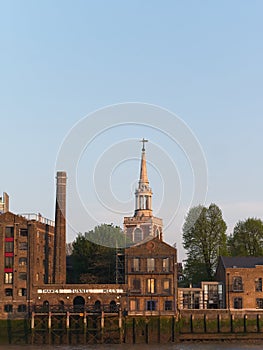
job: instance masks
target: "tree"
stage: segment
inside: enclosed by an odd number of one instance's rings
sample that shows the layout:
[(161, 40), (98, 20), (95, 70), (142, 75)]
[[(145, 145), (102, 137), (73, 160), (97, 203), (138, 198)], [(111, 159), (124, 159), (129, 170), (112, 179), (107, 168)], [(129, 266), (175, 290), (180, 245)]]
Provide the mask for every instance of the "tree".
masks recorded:
[(97, 226), (92, 230), (88, 232), (85, 232), (85, 237), (92, 242), (99, 245), (112, 248), (124, 248), (129, 246), (133, 243), (129, 240), (128, 239), (119, 226), (113, 226), (113, 224), (102, 224), (98, 226)]
[(235, 226), (233, 232), (228, 239), (228, 242), (227, 242), (230, 255), (235, 256), (263, 256), (263, 223), (260, 219), (254, 218), (249, 218), (243, 221), (239, 221)]
[(72, 245), (73, 249), (71, 258), (72, 268), (72, 272), (68, 277), (68, 282), (77, 283), (115, 283), (116, 255), (116, 248), (125, 246), (126, 238), (118, 226), (115, 227), (112, 225), (103, 224), (84, 234), (79, 234)]
[(219, 255), (227, 255), (226, 236), (226, 224), (222, 217), (222, 213), (218, 206), (211, 204), (208, 208), (201, 206), (191, 208), (187, 215), (183, 228), (183, 245), (187, 252), (187, 258), (184, 273), (187, 280), (195, 285), (199, 284), (203, 280), (213, 280), (214, 275)]

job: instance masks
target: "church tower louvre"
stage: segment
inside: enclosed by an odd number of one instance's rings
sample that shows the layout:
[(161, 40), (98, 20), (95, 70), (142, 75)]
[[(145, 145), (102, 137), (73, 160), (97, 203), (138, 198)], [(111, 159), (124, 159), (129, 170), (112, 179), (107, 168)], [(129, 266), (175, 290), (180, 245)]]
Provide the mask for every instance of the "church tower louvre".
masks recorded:
[(141, 153), (140, 178), (139, 179), (138, 186), (135, 192), (135, 211), (133, 217), (124, 217), (124, 231), (129, 239), (135, 243), (137, 243), (143, 240), (147, 237), (154, 237), (158, 236), (162, 240), (162, 225), (163, 227), (162, 219), (153, 216), (152, 209), (152, 191), (149, 182), (147, 172), (147, 166), (146, 157), (145, 144), (149, 140), (142, 139), (141, 141), (143, 145)]

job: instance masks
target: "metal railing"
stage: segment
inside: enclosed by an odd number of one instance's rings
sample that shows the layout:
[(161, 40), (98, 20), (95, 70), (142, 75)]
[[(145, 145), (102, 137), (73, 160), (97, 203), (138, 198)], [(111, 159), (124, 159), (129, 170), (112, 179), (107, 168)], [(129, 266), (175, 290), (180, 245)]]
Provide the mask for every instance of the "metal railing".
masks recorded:
[(21, 213), (23, 214), (19, 214), (27, 219), (27, 220), (31, 221), (29, 220), (37, 221), (50, 226), (55, 226), (55, 222), (52, 220), (48, 219), (44, 217), (40, 214), (32, 213)]

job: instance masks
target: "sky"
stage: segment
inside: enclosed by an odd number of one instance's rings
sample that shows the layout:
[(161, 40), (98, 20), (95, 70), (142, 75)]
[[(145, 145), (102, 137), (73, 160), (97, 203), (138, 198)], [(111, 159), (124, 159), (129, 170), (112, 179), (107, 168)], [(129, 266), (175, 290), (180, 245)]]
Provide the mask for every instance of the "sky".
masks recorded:
[[(138, 141), (145, 136), (149, 141), (146, 146), (149, 179), (153, 192), (153, 214), (164, 219), (164, 239), (171, 244), (177, 243), (179, 260), (186, 256), (182, 246), (182, 224), (191, 205), (216, 203), (221, 209), (230, 234), (237, 221), (252, 217), (262, 218), (263, 204), (263, 164), (261, 160), (263, 141), (263, 66), (263, 24), (262, 20), (263, 4), (261, 0), (179, 1), (119, 1), (66, 1), (10, 1), (0, 1), (0, 78), (1, 162), (0, 193), (6, 191), (10, 196), (10, 210), (16, 213), (40, 212), (43, 216), (54, 219), (55, 175), (57, 170), (68, 171), (68, 209), (69, 223), (67, 240), (72, 241), (80, 230), (84, 232), (103, 222), (122, 225), (123, 217), (133, 215), (134, 207), (134, 191), (138, 182), (141, 145)], [(61, 156), (65, 150), (68, 155), (61, 164)], [(80, 202), (85, 210), (81, 211), (75, 201)], [(82, 149), (76, 149), (80, 139)], [(67, 167), (76, 166), (75, 172)]]

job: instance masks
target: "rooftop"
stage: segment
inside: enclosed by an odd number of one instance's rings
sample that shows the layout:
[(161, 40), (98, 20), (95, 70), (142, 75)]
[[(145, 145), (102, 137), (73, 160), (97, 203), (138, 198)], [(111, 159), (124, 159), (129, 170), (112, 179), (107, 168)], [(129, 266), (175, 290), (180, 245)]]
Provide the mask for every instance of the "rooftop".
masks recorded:
[(259, 257), (249, 256), (242, 256), (238, 257), (221, 257), (223, 265), (226, 268), (253, 268), (257, 265), (263, 265), (263, 256)]
[(49, 225), (54, 227), (55, 226), (55, 222), (52, 220), (48, 219), (44, 217), (39, 213), (38, 214), (34, 213), (22, 213), (24, 214), (19, 214), (24, 217), (28, 220), (32, 220), (40, 222), (44, 224)]

